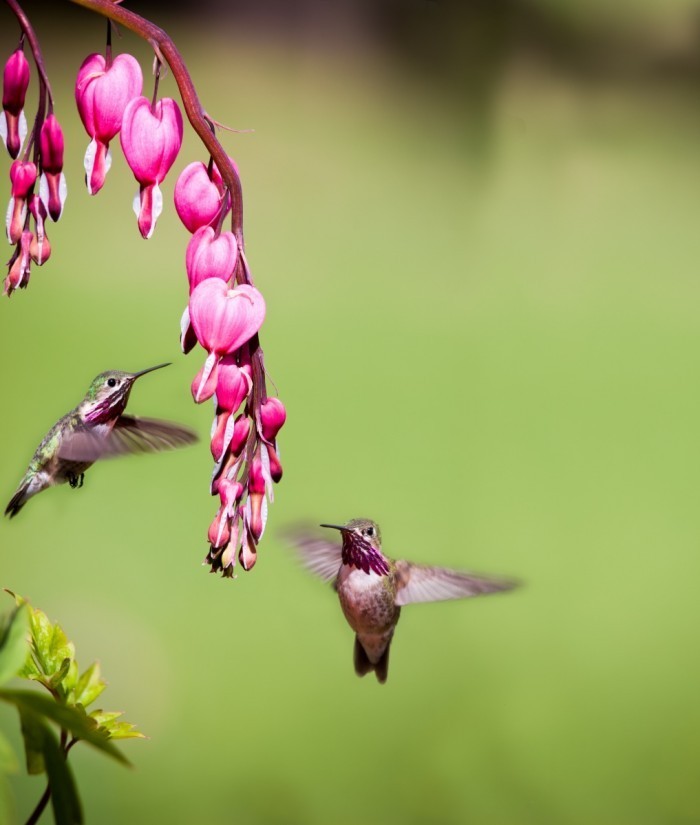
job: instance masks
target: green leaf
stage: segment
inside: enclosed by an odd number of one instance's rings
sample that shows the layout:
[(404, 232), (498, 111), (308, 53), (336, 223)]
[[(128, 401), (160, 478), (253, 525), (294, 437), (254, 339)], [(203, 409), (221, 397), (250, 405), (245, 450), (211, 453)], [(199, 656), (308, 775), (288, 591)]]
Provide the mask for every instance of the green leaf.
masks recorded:
[(28, 657), (29, 650), (28, 639), (28, 617), (27, 606), (17, 606), (14, 611), (0, 619), (0, 685), (19, 673)]
[(84, 707), (88, 707), (103, 691), (106, 687), (106, 683), (101, 677), (101, 673), (99, 663), (95, 662), (80, 676), (74, 688), (67, 697), (69, 704), (80, 704)]
[(42, 774), (45, 770), (44, 755), (44, 733), (40, 723), (41, 719), (34, 713), (23, 708), (18, 707), (25, 752), (25, 759), (27, 771), (30, 775)]
[(48, 685), (52, 688), (59, 686), (67, 674), (71, 665), (71, 660), (67, 658), (63, 660), (63, 661), (59, 670), (52, 674), (48, 680)]
[(82, 825), (83, 821), (81, 806), (74, 779), (59, 741), (45, 721), (37, 714), (25, 708), (23, 715), (34, 731), (34, 737), (41, 745), (45, 765), (51, 792), (51, 799), (56, 825)]
[[(41, 672), (50, 679), (60, 672), (66, 658), (71, 664), (75, 659), (75, 649), (73, 644), (69, 642), (62, 628), (58, 625), (53, 625), (44, 612), (36, 608), (30, 608), (30, 628), (32, 636), (34, 656)], [(70, 671), (70, 663), (66, 673)]]
[(107, 712), (100, 710), (96, 710), (90, 714), (100, 727), (108, 732), (110, 739), (146, 738), (142, 733), (136, 730), (136, 726), (130, 723), (123, 721), (116, 721), (123, 715), (122, 712)]
[(124, 764), (131, 764), (109, 740), (109, 735), (107, 731), (99, 728), (94, 719), (87, 715), (82, 707), (68, 707), (34, 691), (0, 689), (0, 700), (13, 704), (19, 709), (20, 713), (28, 711), (45, 717), (65, 729), (75, 738), (85, 741)]
[(14, 752), (10, 744), (4, 736), (0, 732), (0, 774), (5, 773), (15, 773), (18, 768), (18, 762)]
[(146, 739), (145, 735), (136, 729), (136, 726), (127, 722), (116, 722), (108, 728), (110, 739), (115, 740), (120, 740), (133, 738)]

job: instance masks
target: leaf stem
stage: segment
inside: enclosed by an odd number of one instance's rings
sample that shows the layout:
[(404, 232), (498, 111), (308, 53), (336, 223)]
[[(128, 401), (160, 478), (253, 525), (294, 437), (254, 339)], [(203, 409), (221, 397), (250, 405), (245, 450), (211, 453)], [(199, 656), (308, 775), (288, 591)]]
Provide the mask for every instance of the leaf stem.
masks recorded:
[(35, 825), (43, 813), (51, 797), (51, 788), (49, 783), (47, 786), (43, 794), (34, 810), (24, 825)]

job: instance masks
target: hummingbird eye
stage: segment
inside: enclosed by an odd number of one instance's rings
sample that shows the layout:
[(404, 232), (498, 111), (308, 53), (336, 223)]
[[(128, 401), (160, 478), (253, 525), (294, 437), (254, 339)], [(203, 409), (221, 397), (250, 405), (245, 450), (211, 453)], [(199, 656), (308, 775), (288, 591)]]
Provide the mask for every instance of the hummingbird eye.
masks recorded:
[(373, 527), (369, 527), (364, 531), (365, 533), (365, 535), (370, 537), (374, 535), (374, 529)]
[(114, 378), (109, 378), (107, 382), (107, 386), (112, 387), (116, 386), (117, 382), (118, 381)]

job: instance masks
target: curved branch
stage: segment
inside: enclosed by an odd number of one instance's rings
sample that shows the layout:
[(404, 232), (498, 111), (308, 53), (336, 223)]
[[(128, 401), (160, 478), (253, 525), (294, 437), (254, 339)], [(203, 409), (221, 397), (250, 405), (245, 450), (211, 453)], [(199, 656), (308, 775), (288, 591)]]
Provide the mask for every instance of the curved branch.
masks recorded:
[[(224, 182), (231, 194), (232, 208), (232, 228), (240, 248), (244, 250), (243, 227), (242, 190), (240, 179), (224, 149), (212, 131), (212, 122), (203, 109), (184, 61), (173, 41), (164, 30), (131, 11), (123, 8), (111, 0), (70, 0), (75, 3), (120, 24), (151, 44), (169, 66), (177, 83), (188, 120), (214, 159)], [(15, 0), (5, 0), (11, 4)]]
[(19, 4), (14, 0), (4, 0), (8, 5), (17, 19), (21, 29), (25, 35), (28, 42), (38, 71), (40, 86), (43, 84), (48, 94), (50, 105), (53, 108), (53, 97), (49, 80), (46, 71), (40, 45), (38, 39), (28, 18)]

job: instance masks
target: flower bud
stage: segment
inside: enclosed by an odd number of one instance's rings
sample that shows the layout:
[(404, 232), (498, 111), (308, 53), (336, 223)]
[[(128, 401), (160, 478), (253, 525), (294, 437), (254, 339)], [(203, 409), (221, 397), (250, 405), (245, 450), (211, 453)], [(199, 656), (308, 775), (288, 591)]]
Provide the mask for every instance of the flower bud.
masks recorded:
[(217, 409), (235, 413), (248, 395), (252, 387), (252, 383), (250, 375), (250, 368), (239, 368), (235, 362), (233, 355), (227, 355), (220, 361), (216, 389)]
[(242, 414), (235, 421), (233, 432), (230, 444), (232, 455), (236, 456), (240, 455), (247, 441), (250, 431), (251, 425), (251, 421), (249, 417)]
[(276, 451), (271, 446), (267, 445), (266, 447), (269, 459), (271, 480), (278, 484), (283, 474), (283, 469)]
[(229, 519), (225, 513), (222, 506), (217, 513), (215, 518), (210, 525), (208, 532), (208, 539), (212, 548), (221, 548), (228, 544), (231, 538), (229, 523)]
[(209, 359), (206, 360), (191, 383), (191, 393), (195, 403), (201, 403), (211, 398), (214, 394), (216, 389), (219, 369), (219, 364), (215, 363), (211, 366)]
[(239, 560), (242, 566), (245, 571), (250, 571), (256, 563), (257, 557), (257, 550), (252, 536), (247, 529), (239, 553)]
[(8, 274), (4, 282), (4, 290), (3, 294), (10, 296), (15, 289), (27, 287), (29, 281), (31, 264), (30, 249), (33, 238), (33, 233), (28, 230), (21, 232), (21, 239), (17, 250), (17, 254), (10, 266)]
[(272, 442), (274, 441), (279, 431), (284, 424), (286, 419), (286, 411), (284, 406), (278, 397), (269, 397), (261, 406), (260, 412), (263, 438), (267, 441)]
[(11, 54), (5, 65), (3, 75), (3, 97), (2, 101), (3, 113), (0, 117), (0, 134), (10, 155), (14, 160), (18, 156), (27, 131), (26, 119), (23, 111), (26, 94), (30, 78), (30, 67), (22, 49), (20, 48)]
[(57, 221), (61, 216), (67, 193), (66, 180), (63, 171), (64, 138), (60, 125), (54, 114), (50, 114), (43, 123), (40, 134), (41, 164), (42, 172), (40, 186), (41, 197), (53, 221)]
[(14, 244), (18, 243), (21, 237), (27, 213), (27, 200), (36, 181), (37, 173), (37, 168), (34, 163), (15, 160), (10, 169), (11, 195), (6, 218), (6, 227), (8, 240)]
[(51, 253), (51, 247), (45, 231), (45, 222), (47, 215), (46, 207), (40, 198), (36, 195), (31, 195), (29, 202), (29, 210), (34, 219), (36, 230), (29, 248), (29, 252), (32, 260), (40, 266), (47, 261)]
[[(212, 225), (221, 218), (220, 211), (222, 207), (224, 192), (224, 184), (216, 164), (211, 163), (211, 176), (207, 165), (201, 162), (194, 162), (185, 167), (179, 176), (175, 186), (174, 195), (175, 208), (179, 217), (189, 232), (194, 233), (200, 228), (208, 225)], [(229, 203), (227, 211), (231, 208)]]

